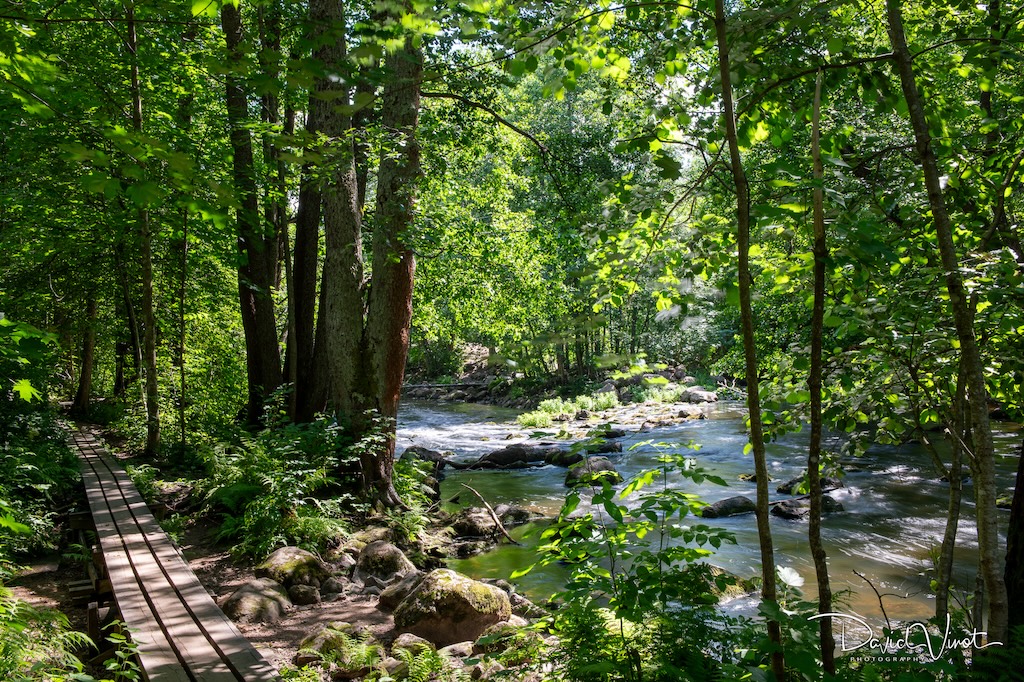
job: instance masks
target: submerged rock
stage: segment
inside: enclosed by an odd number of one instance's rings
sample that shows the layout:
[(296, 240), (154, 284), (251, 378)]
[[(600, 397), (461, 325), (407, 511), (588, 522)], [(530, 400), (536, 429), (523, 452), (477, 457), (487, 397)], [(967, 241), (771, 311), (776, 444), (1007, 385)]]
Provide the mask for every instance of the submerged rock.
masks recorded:
[[(771, 513), (782, 518), (794, 520), (804, 518), (810, 511), (810, 500), (806, 498), (785, 500), (772, 506)], [(842, 504), (830, 496), (826, 495), (822, 499), (822, 512), (829, 513), (843, 511), (844, 508)]]
[(705, 507), (701, 511), (701, 516), (705, 518), (716, 518), (749, 513), (756, 511), (756, 505), (754, 501), (744, 496), (733, 496), (716, 502)]
[(441, 647), (477, 638), (489, 627), (510, 617), (511, 607), (507, 594), (499, 588), (472, 579), (447, 569), (436, 569), (426, 576), (395, 610), (395, 622), (398, 629), (420, 636)]
[[(799, 487), (804, 480), (803, 475), (792, 479), (782, 484), (777, 488), (777, 492), (784, 494), (794, 494), (793, 491)], [(833, 477), (822, 477), (820, 480), (822, 489), (832, 489), (845, 487), (843, 483), (840, 479)]]

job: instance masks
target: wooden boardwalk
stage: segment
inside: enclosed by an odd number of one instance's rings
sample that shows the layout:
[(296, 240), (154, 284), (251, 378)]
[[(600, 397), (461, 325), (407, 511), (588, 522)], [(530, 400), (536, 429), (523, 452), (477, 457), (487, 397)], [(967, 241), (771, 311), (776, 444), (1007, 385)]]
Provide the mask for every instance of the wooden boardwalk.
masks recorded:
[(146, 679), (154, 681), (228, 682), (233, 681), (261, 682), (280, 679), (276, 671), (239, 631), (217, 606), (158, 524), (123, 468), (108, 455), (99, 441), (87, 433), (74, 430), (72, 439), (81, 459), (84, 483), (117, 608), (139, 651), (139, 657)]

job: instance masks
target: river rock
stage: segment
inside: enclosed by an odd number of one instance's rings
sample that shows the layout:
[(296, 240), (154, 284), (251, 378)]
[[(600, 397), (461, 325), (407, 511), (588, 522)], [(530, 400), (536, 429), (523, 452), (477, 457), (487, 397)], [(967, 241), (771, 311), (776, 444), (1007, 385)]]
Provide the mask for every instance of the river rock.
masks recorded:
[(555, 449), (548, 454), (545, 459), (545, 463), (558, 466), (568, 467), (583, 460), (584, 456), (582, 452), (569, 450)]
[(451, 525), (457, 536), (462, 537), (489, 537), (499, 532), (491, 514), (484, 507), (471, 507), (460, 511)]
[(511, 617), (511, 607), (507, 594), (501, 589), (472, 579), (447, 569), (436, 569), (428, 574), (412, 592), (397, 607), (394, 614), (396, 627), (400, 630), (418, 635), (441, 647), (479, 637), (488, 627)]
[[(801, 476), (789, 480), (777, 487), (777, 492), (784, 494), (793, 494), (794, 489), (797, 489), (803, 481), (805, 477)], [(821, 485), (823, 489), (831, 489), (844, 487), (843, 483), (840, 479), (833, 477), (824, 477), (820, 479)]]
[(321, 584), (320, 592), (323, 596), (344, 593), (346, 588), (345, 582), (340, 578), (332, 576)]
[(704, 408), (697, 404), (683, 404), (676, 416), (681, 419), (705, 419), (706, 415)]
[(449, 458), (454, 453), (436, 451), (420, 446), (413, 446), (406, 448), (402, 453), (400, 459), (417, 459), (443, 465), (448, 463)]
[(360, 649), (369, 649), (382, 659), (385, 653), (383, 646), (364, 628), (341, 621), (334, 621), (325, 626), (320, 626), (304, 638), (300, 644), (295, 660), (297, 666), (302, 666), (317, 662), (329, 657), (335, 667), (332, 671), (336, 679), (352, 679), (369, 673), (370, 669), (365, 664), (366, 657)]
[(756, 508), (755, 502), (744, 496), (733, 496), (716, 502), (701, 509), (701, 516), (705, 518), (717, 518), (754, 512)]
[(699, 387), (691, 387), (686, 390), (682, 397), (682, 402), (697, 403), (703, 403), (718, 402), (718, 397), (716, 393)]
[[(807, 516), (810, 510), (810, 501), (806, 498), (800, 499), (788, 499), (772, 506), (771, 513), (782, 518), (793, 520), (801, 519)], [(843, 505), (839, 502), (830, 496), (826, 495), (822, 497), (822, 511), (825, 513), (832, 513), (844, 510)]]
[(615, 383), (611, 380), (606, 380), (594, 393), (617, 393), (618, 390)]
[(317, 588), (310, 585), (294, 585), (288, 589), (288, 596), (294, 605), (301, 606), (305, 606), (320, 603), (321, 599), (320, 591)]
[(392, 644), (391, 649), (393, 654), (397, 650), (403, 650), (408, 651), (414, 655), (428, 651), (432, 651), (436, 649), (434, 645), (426, 639), (417, 636), (411, 633), (402, 633), (396, 638)]
[(284, 587), (279, 583), (268, 578), (259, 578), (248, 582), (235, 591), (221, 606), (224, 613), (234, 621), (245, 623), (276, 623), (292, 604)]
[(322, 582), (331, 577), (331, 570), (323, 561), (308, 551), (295, 547), (284, 547), (275, 551), (262, 563), (255, 568), (256, 577), (267, 578), (282, 584), (287, 588), (296, 585), (310, 585), (319, 589)]
[(623, 478), (617, 471), (612, 463), (606, 457), (590, 457), (570, 467), (565, 479), (565, 486), (572, 487), (595, 484), (602, 480), (607, 480), (612, 483), (622, 482)]
[(520, 467), (544, 462), (546, 457), (553, 451), (559, 451), (558, 446), (544, 445), (514, 444), (498, 450), (494, 451), (483, 456), (470, 466), (470, 468), (503, 468)]
[(622, 444), (618, 442), (605, 441), (605, 442), (587, 444), (583, 446), (582, 450), (588, 454), (603, 454), (622, 453)]
[(389, 612), (394, 610), (419, 584), (422, 581), (426, 574), (421, 571), (417, 571), (406, 576), (401, 580), (393, 583), (385, 588), (381, 593), (377, 605), (379, 609)]
[(416, 571), (416, 567), (412, 563), (398, 547), (386, 541), (379, 540), (370, 543), (363, 548), (357, 561), (354, 573), (355, 579), (365, 583), (374, 579), (383, 583), (391, 582), (396, 577), (403, 577)]
[(540, 517), (540, 515), (535, 513), (524, 507), (517, 505), (503, 503), (496, 506), (494, 509), (502, 523), (507, 529), (525, 524)]
[(587, 434), (588, 436), (602, 438), (607, 440), (621, 438), (627, 435), (627, 433), (624, 429), (616, 428), (612, 428), (600, 428), (592, 430)]

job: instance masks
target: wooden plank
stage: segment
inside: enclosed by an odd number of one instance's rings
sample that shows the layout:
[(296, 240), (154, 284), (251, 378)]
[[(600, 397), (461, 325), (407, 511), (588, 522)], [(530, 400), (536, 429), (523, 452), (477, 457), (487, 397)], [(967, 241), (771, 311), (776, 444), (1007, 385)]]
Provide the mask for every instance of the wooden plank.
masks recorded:
[[(108, 457), (95, 440), (76, 434), (75, 441), (84, 459), (83, 475), (104, 553), (119, 555), (111, 579), (120, 606), (122, 592), (136, 592), (136, 596), (126, 595), (125, 601), (139, 623), (150, 622), (150, 626), (139, 630), (136, 641), (146, 640), (147, 648), (142, 657), (149, 679), (186, 679), (210, 681), (250, 680), (260, 682), (280, 679), (275, 670), (220, 610), (159, 526), (125, 471)], [(136, 623), (123, 613), (124, 621), (131, 627)], [(183, 672), (187, 677), (174, 677)]]

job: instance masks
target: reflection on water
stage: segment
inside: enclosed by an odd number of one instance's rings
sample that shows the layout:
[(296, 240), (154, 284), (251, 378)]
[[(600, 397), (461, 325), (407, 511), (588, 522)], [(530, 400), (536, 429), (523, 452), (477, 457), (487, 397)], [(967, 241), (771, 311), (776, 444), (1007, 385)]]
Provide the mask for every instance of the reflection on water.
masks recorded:
[[(942, 541), (949, 486), (940, 481), (926, 452), (918, 445), (873, 448), (855, 463), (844, 479), (846, 487), (831, 494), (845, 506), (845, 511), (825, 517), (822, 527), (834, 592), (849, 590), (846, 608), (870, 618), (882, 618), (877, 598), (866, 579), (883, 595), (888, 617), (900, 620), (931, 617), (934, 609), (928, 588), (932, 553)], [(741, 412), (736, 404), (723, 403), (713, 408), (708, 418), (628, 435), (622, 441), (625, 453), (609, 456), (626, 479), (656, 464), (656, 451), (649, 444), (630, 451), (629, 446), (652, 439), (682, 446), (691, 441), (701, 446), (693, 455), (701, 466), (729, 482), (728, 488), (678, 479), (671, 484), (710, 502), (739, 494), (755, 498), (755, 484), (739, 481), (739, 474), (753, 472), (752, 456), (742, 454), (746, 439)], [(421, 403), (404, 404), (399, 420), (399, 450), (414, 444), (455, 453), (457, 459), (470, 460), (514, 442), (523, 442), (529, 433), (514, 422), (516, 411), (484, 405)], [(565, 469), (549, 466), (515, 471), (452, 471), (441, 487), (445, 500), (462, 492), (461, 482), (475, 487), (490, 503), (515, 502), (552, 517), (557, 513), (566, 491), (563, 484)], [(505, 546), (477, 557), (451, 562), (452, 568), (477, 577), (504, 577), (535, 562), (536, 526), (514, 531), (524, 546)], [(710, 521), (736, 534), (737, 545), (723, 545), (711, 562), (746, 578), (760, 573), (757, 531), (753, 514)], [(814, 568), (807, 549), (807, 523), (771, 517), (777, 564), (793, 567), (805, 578), (805, 597), (814, 598)], [(797, 433), (768, 445), (769, 471), (778, 483), (802, 474), (806, 460), (806, 435)], [(971, 485), (965, 487), (956, 560), (959, 586), (972, 586), (977, 549)], [(998, 484), (1001, 490), (1012, 488), (1020, 432), (1007, 427), (996, 435)], [(534, 572), (518, 580), (524, 591), (541, 600), (563, 586), (565, 570), (556, 566)], [(751, 604), (740, 601), (729, 609), (750, 610)], [(776, 482), (770, 486), (773, 500), (789, 497), (775, 492)], [(472, 505), (476, 500), (462, 499), (462, 505)]]

